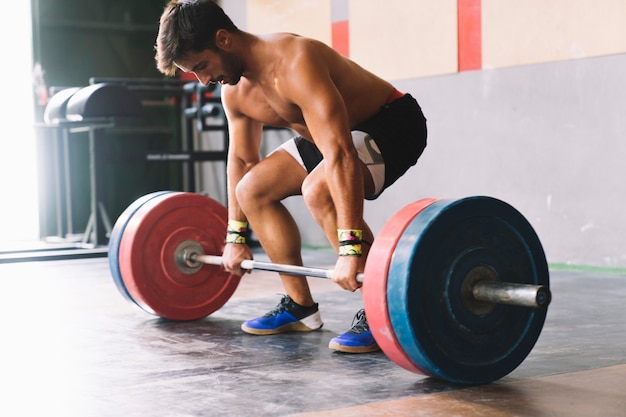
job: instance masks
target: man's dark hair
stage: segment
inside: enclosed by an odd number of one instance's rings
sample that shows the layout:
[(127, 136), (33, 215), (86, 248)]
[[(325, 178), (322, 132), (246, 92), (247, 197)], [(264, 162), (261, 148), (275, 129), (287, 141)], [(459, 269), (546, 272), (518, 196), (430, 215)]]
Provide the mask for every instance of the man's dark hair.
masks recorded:
[(212, 0), (170, 0), (161, 16), (158, 36), (155, 48), (156, 52), (155, 58), (158, 70), (164, 74), (174, 76), (177, 70), (175, 61), (185, 57), (188, 52), (200, 52), (207, 49), (216, 50), (215, 41), (216, 32), (221, 28), (236, 33), (238, 29), (217, 3)]

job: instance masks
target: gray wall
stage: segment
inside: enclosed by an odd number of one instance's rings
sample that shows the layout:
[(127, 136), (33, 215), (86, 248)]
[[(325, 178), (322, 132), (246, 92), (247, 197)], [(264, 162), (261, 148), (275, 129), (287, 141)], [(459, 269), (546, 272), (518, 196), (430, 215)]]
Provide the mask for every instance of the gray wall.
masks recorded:
[[(626, 55), (610, 56), (503, 69), (487, 70), (395, 82), (396, 87), (415, 95), (429, 120), (429, 144), (418, 164), (374, 202), (366, 202), (366, 219), (376, 233), (394, 213), (405, 205), (424, 197), (454, 198), (472, 195), (488, 195), (507, 201), (523, 213), (535, 228), (544, 246), (549, 262), (608, 267), (626, 267), (626, 199), (624, 181), (626, 174)], [(328, 246), (324, 237), (312, 220), (299, 198), (293, 198), (286, 202), (301, 225), (304, 244)]]

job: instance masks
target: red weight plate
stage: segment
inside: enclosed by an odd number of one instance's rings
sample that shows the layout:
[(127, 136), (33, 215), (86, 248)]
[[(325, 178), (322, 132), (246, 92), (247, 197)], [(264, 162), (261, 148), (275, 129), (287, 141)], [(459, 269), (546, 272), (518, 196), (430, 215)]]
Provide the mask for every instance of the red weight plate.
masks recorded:
[(406, 354), (397, 339), (390, 319), (387, 298), (387, 285), (389, 269), (395, 248), (404, 231), (415, 217), (423, 210), (438, 199), (432, 198), (425, 198), (412, 203), (399, 210), (383, 227), (375, 239), (368, 255), (364, 272), (363, 292), (364, 306), (370, 328), (377, 343), (388, 357), (398, 365), (412, 372), (425, 374)]
[(142, 206), (129, 221), (121, 239), (119, 254), (120, 269), (123, 281), (131, 296), (141, 308), (150, 313), (173, 320), (195, 320), (206, 316), (221, 308), (232, 295), (237, 287), (240, 280), (239, 276), (228, 274), (220, 266), (204, 265), (196, 272), (185, 271), (177, 265), (175, 252), (181, 243), (188, 241), (196, 242), (202, 247), (205, 254), (221, 255), (227, 224), (227, 210), (220, 203), (197, 193), (166, 193), (154, 198)]

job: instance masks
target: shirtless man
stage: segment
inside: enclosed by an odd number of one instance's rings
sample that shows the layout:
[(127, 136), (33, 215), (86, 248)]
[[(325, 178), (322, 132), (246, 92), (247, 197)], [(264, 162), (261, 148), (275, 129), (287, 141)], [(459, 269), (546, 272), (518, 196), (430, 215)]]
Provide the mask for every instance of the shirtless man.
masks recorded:
[[(319, 41), (286, 33), (255, 35), (238, 29), (220, 7), (211, 0), (171, 0), (162, 14), (156, 48), (157, 67), (164, 74), (174, 76), (178, 70), (191, 73), (203, 84), (220, 83), (222, 103), (227, 117), (230, 137), (227, 164), (229, 222), (223, 256), (224, 269), (242, 276), (241, 261), (253, 258), (245, 239), (249, 223), (271, 262), (302, 266), (300, 233), (294, 219), (281, 202), (289, 196), (302, 195), (308, 208), (339, 255), (333, 272), (333, 281), (346, 290), (355, 291), (360, 287), (355, 274), (363, 271), (366, 256), (374, 236), (363, 218), (364, 199), (374, 199), (416, 162), (426, 146), (426, 121), (414, 97), (399, 92), (388, 82), (367, 71)], [(305, 277), (280, 274), (286, 294), (275, 308), (264, 316), (244, 322), (241, 329), (252, 334), (274, 334), (289, 331), (309, 331), (321, 329), (323, 322)], [(329, 347), (334, 350), (355, 353), (379, 350), (362, 309), (356, 315), (351, 330), (331, 339)], [(262, 160), (259, 154), (263, 125), (291, 128), (299, 135), (285, 143)]]

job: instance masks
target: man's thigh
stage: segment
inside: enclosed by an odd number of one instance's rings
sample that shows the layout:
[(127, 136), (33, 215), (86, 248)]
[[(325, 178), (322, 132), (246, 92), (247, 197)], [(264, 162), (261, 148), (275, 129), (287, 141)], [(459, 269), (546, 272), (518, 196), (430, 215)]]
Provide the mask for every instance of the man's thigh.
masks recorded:
[(278, 201), (293, 195), (300, 195), (303, 181), (307, 175), (306, 171), (294, 157), (284, 150), (279, 148), (266, 157), (253, 167), (246, 175), (246, 179), (254, 189), (255, 194)]

